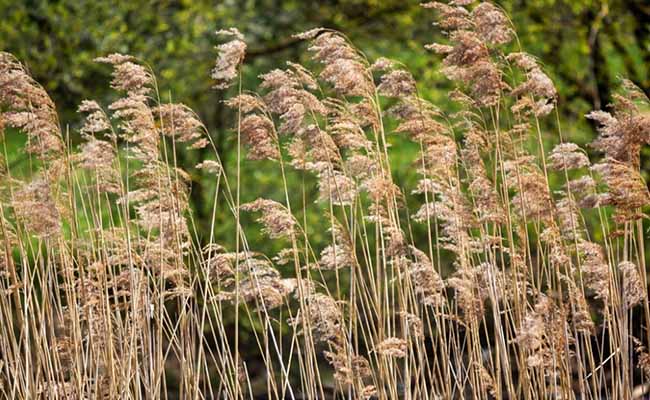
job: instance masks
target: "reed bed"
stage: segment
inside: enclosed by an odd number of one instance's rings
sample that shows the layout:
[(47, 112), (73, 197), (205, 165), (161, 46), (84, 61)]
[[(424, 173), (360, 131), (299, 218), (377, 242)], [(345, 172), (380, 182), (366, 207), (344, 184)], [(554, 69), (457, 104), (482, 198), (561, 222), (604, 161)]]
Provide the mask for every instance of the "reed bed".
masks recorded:
[[(19, 61), (8, 53), (0, 53), (0, 132), (25, 135), (30, 167), (17, 171), (0, 162), (0, 392), (10, 399), (460, 399), (642, 399), (650, 390), (650, 306), (647, 295), (645, 208), (650, 200), (640, 169), (640, 151), (650, 140), (649, 99), (629, 81), (624, 81), (610, 108), (589, 113), (600, 134), (591, 144), (596, 160), (562, 134), (557, 91), (538, 60), (522, 50), (510, 19), (493, 3), (455, 0), (450, 3), (426, 3), (447, 41), (427, 45), (445, 77), (456, 85), (448, 95), (457, 108), (444, 111), (422, 97), (406, 63), (382, 58), (370, 60), (340, 32), (319, 28), (298, 34), (310, 56), (306, 66), (291, 62), (260, 76), (256, 90), (243, 89), (241, 73), (247, 49), (245, 37), (235, 28), (221, 31), (212, 77), (215, 89), (235, 92), (226, 102), (233, 112), (234, 168), (225, 168), (205, 126), (190, 108), (164, 99), (151, 66), (129, 55), (111, 54), (95, 60), (111, 68), (116, 100), (106, 106), (86, 99), (78, 107), (84, 122), (78, 133), (61, 127), (53, 101)], [(199, 233), (187, 199), (196, 176), (213, 183), (211, 230)], [(241, 201), (254, 190), (254, 178), (243, 174), (243, 164), (276, 168), (281, 197)], [(418, 149), (405, 182), (395, 179), (394, 156), (401, 148)], [(178, 153), (209, 147), (213, 155), (185, 171), (178, 165)], [(281, 249), (277, 254), (262, 254), (246, 234), (258, 230)], [(217, 225), (224, 215), (233, 222), (228, 241), (218, 236)], [(82, 145), (69, 145), (72, 134), (81, 135)], [(2, 160), (10, 156), (4, 139)]]

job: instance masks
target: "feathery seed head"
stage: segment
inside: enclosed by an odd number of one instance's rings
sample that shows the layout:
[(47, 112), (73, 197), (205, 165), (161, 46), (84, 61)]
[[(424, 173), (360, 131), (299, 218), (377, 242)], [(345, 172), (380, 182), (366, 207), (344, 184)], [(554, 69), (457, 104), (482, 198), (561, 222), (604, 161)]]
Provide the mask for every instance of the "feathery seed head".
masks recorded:
[(294, 227), (297, 223), (286, 207), (276, 201), (260, 198), (252, 202), (241, 205), (242, 211), (257, 211), (262, 213), (262, 216), (257, 220), (264, 225), (264, 231), (271, 238), (280, 238), (284, 237), (289, 238), (294, 234)]
[(211, 76), (215, 83), (215, 89), (226, 89), (231, 86), (238, 75), (239, 68), (244, 59), (247, 47), (242, 34), (235, 28), (230, 28), (226, 30), (220, 30), (215, 33), (219, 36), (226, 36), (232, 39), (227, 42), (217, 46), (218, 55), (214, 66), (211, 72)]

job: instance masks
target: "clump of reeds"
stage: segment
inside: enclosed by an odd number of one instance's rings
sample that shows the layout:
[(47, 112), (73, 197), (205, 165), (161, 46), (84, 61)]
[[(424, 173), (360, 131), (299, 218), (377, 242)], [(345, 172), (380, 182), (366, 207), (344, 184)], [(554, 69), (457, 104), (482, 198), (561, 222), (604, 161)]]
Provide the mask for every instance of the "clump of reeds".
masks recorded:
[[(217, 89), (239, 86), (237, 94), (225, 102), (236, 114), (233, 134), (237, 139), (236, 170), (227, 176), (217, 152), (192, 168), (216, 183), (210, 232), (196, 232), (188, 200), (192, 176), (177, 165), (177, 152), (212, 145), (208, 131), (190, 107), (161, 100), (154, 71), (134, 57), (114, 53), (96, 60), (113, 68), (111, 85), (121, 96), (106, 107), (87, 99), (80, 103), (82, 145), (67, 147), (52, 100), (15, 57), (0, 52), (0, 128), (9, 134), (25, 133), (31, 168), (28, 174), (15, 173), (0, 162), (0, 389), (7, 398), (170, 398), (172, 390), (178, 398), (339, 398), (418, 399), (485, 398), (564, 399), (639, 398), (648, 391), (650, 306), (647, 295), (644, 213), (650, 197), (640, 169), (640, 152), (650, 141), (649, 98), (626, 80), (610, 111), (597, 110), (586, 116), (597, 123), (599, 137), (590, 145), (604, 157), (593, 165), (586, 152), (563, 136), (557, 117), (558, 93), (542, 65), (519, 48), (514, 27), (501, 9), (491, 3), (460, 0), (423, 4), (436, 12), (447, 40), (426, 46), (441, 58), (441, 72), (457, 86), (449, 95), (460, 111), (446, 112), (419, 95), (417, 80), (401, 62), (381, 58), (372, 62), (341, 33), (320, 27), (295, 36), (308, 43), (309, 65), (292, 63), (261, 75), (258, 91), (243, 91), (239, 82), (246, 51), (245, 38), (236, 28), (217, 32), (229, 40), (220, 45), (212, 75)], [(281, 198), (268, 199), (241, 181), (244, 162), (273, 164), (280, 172)], [(419, 149), (412, 161), (418, 184), (408, 188), (394, 180), (391, 158), (396, 135), (414, 142)], [(276, 254), (260, 254), (245, 233), (257, 229), (283, 249)], [(231, 217), (235, 230), (229, 239), (217, 236), (217, 215)], [(244, 225), (242, 213), (255, 213), (256, 223)], [(547, 154), (548, 128), (556, 146)], [(316, 226), (305, 210), (321, 216)]]

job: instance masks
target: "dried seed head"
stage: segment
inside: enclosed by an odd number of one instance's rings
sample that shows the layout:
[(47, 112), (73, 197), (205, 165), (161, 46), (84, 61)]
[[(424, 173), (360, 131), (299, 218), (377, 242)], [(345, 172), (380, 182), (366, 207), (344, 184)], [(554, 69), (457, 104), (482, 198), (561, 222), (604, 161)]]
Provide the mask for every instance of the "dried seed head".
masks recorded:
[(457, 187), (441, 186), (441, 190), (436, 194), (436, 198), (425, 203), (421, 207), (412, 217), (416, 222), (425, 222), (429, 220), (434, 220), (441, 225), (440, 240), (439, 240), (441, 247), (454, 253), (461, 258), (461, 262), (465, 263), (467, 254), (473, 241), (468, 234), (468, 229), (472, 227), (475, 223), (471, 207), (464, 196)]
[(506, 44), (512, 40), (514, 36), (514, 32), (505, 14), (493, 4), (488, 2), (482, 2), (472, 10), (471, 17), (473, 21), (473, 28), (482, 39), (486, 43), (498, 45)]
[(256, 220), (264, 225), (263, 232), (267, 234), (270, 238), (291, 238), (294, 233), (294, 229), (296, 222), (294, 218), (286, 207), (276, 201), (260, 198), (252, 202), (244, 204), (240, 207), (244, 211), (259, 211), (263, 215)]
[(452, 137), (441, 135), (429, 136), (423, 144), (423, 150), (420, 155), (420, 159), (416, 161), (418, 166), (422, 166), (420, 173), (433, 179), (437, 179), (442, 186), (450, 186), (449, 182), (455, 182), (458, 162), (458, 153), (457, 144)]
[(305, 315), (301, 316), (293, 321), (294, 325), (304, 324), (305, 329), (309, 328), (312, 329), (316, 340), (323, 342), (333, 341), (338, 343), (345, 333), (342, 330), (343, 318), (343, 314), (335, 300), (331, 297), (324, 294), (316, 293), (312, 293), (305, 298), (307, 307)]
[(384, 202), (395, 203), (397, 207), (401, 206), (401, 200), (402, 196), (401, 189), (392, 181), (392, 177), (386, 174), (370, 176), (363, 180), (361, 187), (361, 189), (367, 193), (370, 200), (374, 203), (380, 203)]
[(456, 271), (452, 277), (448, 278), (446, 284), (455, 290), (455, 297), (456, 303), (462, 312), (464, 321), (469, 324), (476, 323), (483, 318), (484, 312), (484, 302), (488, 295), (487, 289), (482, 282), (482, 272), (480, 268), (467, 268)]
[(90, 100), (83, 100), (78, 108), (78, 112), (87, 113), (82, 127), (80, 130), (81, 134), (92, 136), (101, 133), (107, 133), (111, 139), (115, 139), (112, 133), (112, 127), (109, 118), (97, 102)]
[[(366, 135), (361, 125), (361, 122), (351, 115), (343, 114), (337, 114), (331, 117), (330, 132), (336, 144), (340, 148), (348, 148), (354, 150), (370, 150), (372, 146), (371, 142), (367, 139)], [(358, 154), (354, 154), (353, 156), (358, 156)]]
[[(261, 310), (269, 310), (282, 306), (290, 294), (297, 288), (298, 282), (294, 279), (283, 279), (278, 271), (271, 265), (270, 261), (260, 258), (256, 258), (254, 254), (249, 252), (231, 253), (221, 253), (219, 248), (215, 254), (209, 247), (207, 250), (209, 257), (204, 263), (211, 279), (218, 280), (221, 290), (217, 297), (222, 300), (228, 300), (235, 304), (239, 296), (243, 301), (256, 304)], [(239, 277), (238, 285), (235, 277)]]
[(636, 86), (628, 81), (623, 81), (623, 93), (614, 95), (614, 102), (612, 106), (612, 113), (601, 111), (593, 111), (585, 116), (598, 124), (599, 137), (590, 145), (595, 149), (604, 152), (607, 157), (623, 163), (629, 163), (632, 168), (638, 169), (640, 165), (639, 153), (642, 145), (650, 143), (650, 116), (646, 113), (642, 112), (637, 103), (648, 104), (648, 100)]
[(356, 59), (339, 58), (326, 65), (319, 75), (321, 79), (333, 85), (334, 90), (338, 93), (345, 96), (354, 96), (369, 97), (373, 93), (374, 87), (373, 83), (369, 80), (369, 73), (365, 65)]
[(299, 253), (296, 249), (292, 248), (284, 248), (278, 252), (276, 256), (273, 257), (273, 261), (278, 265), (286, 265), (295, 261), (299, 257)]
[(618, 270), (620, 271), (622, 279), (622, 298), (625, 309), (628, 309), (642, 302), (646, 297), (646, 289), (643, 285), (643, 282), (636, 266), (636, 265), (630, 262), (625, 261), (618, 264)]
[(376, 160), (364, 155), (358, 154), (354, 154), (345, 160), (346, 169), (349, 175), (354, 177), (361, 181), (363, 181), (372, 176), (379, 173), (380, 168)]
[(121, 193), (120, 175), (114, 164), (117, 157), (116, 151), (114, 145), (106, 141), (95, 139), (94, 137), (88, 136), (85, 142), (80, 145), (80, 153), (75, 156), (81, 167), (91, 170), (94, 176), (98, 191), (108, 193)]
[(27, 230), (39, 237), (44, 238), (53, 237), (59, 235), (61, 230), (61, 225), (60, 216), (51, 193), (51, 187), (47, 180), (42, 178), (37, 178), (14, 193), (12, 205), (18, 219), (24, 223)]
[(205, 143), (202, 139), (206, 136), (207, 129), (190, 108), (183, 104), (176, 104), (170, 103), (168, 104), (163, 104), (153, 109), (153, 112), (157, 115), (160, 126), (161, 133), (181, 143), (189, 143), (192, 148), (197, 148), (198, 145)]
[(568, 170), (581, 168), (590, 166), (590, 161), (586, 154), (574, 143), (563, 143), (555, 146), (548, 158), (551, 168), (557, 170)]
[(319, 87), (318, 83), (312, 72), (303, 66), (299, 64), (288, 61), (287, 60), (287, 64), (293, 73), (298, 82), (306, 88), (310, 90), (317, 90)]
[(308, 39), (312, 41), (308, 51), (313, 52), (313, 59), (325, 65), (330, 64), (338, 60), (346, 59), (349, 60), (360, 60), (360, 57), (356, 50), (351, 46), (343, 35), (333, 31), (321, 31), (319, 35)]
[(277, 138), (275, 132), (273, 123), (268, 117), (255, 114), (251, 114), (246, 116), (241, 122), (240, 128), (243, 140), (249, 147), (249, 151), (248, 158), (252, 160), (260, 160), (264, 159), (273, 160), (278, 160), (281, 155), (277, 146)]
[(305, 169), (318, 173), (324, 170), (330, 170), (337, 169), (342, 162), (341, 154), (333, 138), (327, 132), (322, 130), (316, 124), (311, 124), (300, 130), (298, 137), (293, 140), (302, 145), (305, 152), (301, 155), (312, 162), (304, 165)]
[(114, 148), (113, 148), (112, 144), (105, 141), (98, 140), (90, 137), (86, 142), (81, 145), (81, 152), (79, 155), (80, 166), (83, 168), (93, 169), (112, 168), (112, 164), (116, 157)]
[(374, 399), (377, 394), (377, 390), (375, 386), (373, 385), (368, 385), (364, 387), (363, 387), (361, 391), (360, 395), (362, 399)]
[(252, 254), (247, 252), (233, 253), (224, 253), (221, 246), (215, 247), (211, 246), (204, 249), (204, 251), (206, 258), (203, 264), (211, 281), (215, 281), (219, 282), (235, 275), (245, 260), (252, 260), (248, 263), (255, 263), (256, 261)]
[(336, 221), (331, 230), (334, 239), (334, 243), (329, 245), (321, 252), (318, 264), (319, 267), (325, 270), (337, 270), (343, 268), (350, 268), (355, 266), (355, 256), (352, 244), (349, 238), (340, 225)]
[[(308, 71), (296, 64), (292, 64), (294, 69), (281, 70), (277, 69), (260, 76), (262, 80), (261, 88), (272, 89), (263, 97), (266, 108), (271, 112), (279, 115), (283, 123), (278, 130), (282, 133), (295, 134), (305, 125), (304, 121), (309, 117), (319, 115), (326, 115), (328, 111), (318, 98), (308, 91), (303, 88), (304, 80), (309, 79)], [(307, 82), (307, 86), (313, 86), (312, 83)]]
[(319, 168), (318, 178), (319, 194), (319, 200), (325, 202), (330, 202), (334, 205), (341, 206), (347, 206), (352, 205), (357, 195), (357, 186), (353, 180), (341, 172), (334, 170), (330, 167), (324, 166), (326, 167)]
[(582, 259), (581, 268), (583, 275), (583, 280), (585, 287), (595, 294), (596, 298), (601, 299), (606, 306), (609, 302), (610, 294), (611, 272), (608, 264), (605, 258), (602, 248), (597, 244), (586, 241), (580, 241), (578, 244), (578, 251)]
[(50, 161), (61, 157), (64, 147), (55, 106), (53, 102), (46, 92), (29, 74), (23, 65), (12, 55), (8, 53), (0, 52), (0, 109), (0, 125), (14, 127), (26, 133), (28, 138), (27, 151), (35, 155), (42, 160)]
[(582, 291), (571, 278), (562, 275), (562, 280), (567, 283), (569, 298), (571, 306), (571, 318), (575, 329), (580, 332), (588, 334), (593, 334), (595, 327), (595, 325), (592, 319), (589, 306)]
[(384, 57), (379, 57), (371, 66), (371, 70), (376, 71), (390, 71), (394, 69), (396, 64), (394, 61)]
[(540, 294), (533, 311), (526, 314), (522, 323), (517, 332), (517, 341), (528, 353), (527, 361), (528, 367), (535, 368), (541, 367), (549, 369), (557, 363), (558, 357), (562, 357), (566, 356), (568, 332), (567, 316), (566, 311), (556, 306), (547, 296)]
[(263, 100), (259, 96), (252, 94), (241, 94), (224, 101), (227, 106), (232, 109), (239, 109), (242, 113), (246, 114), (255, 111), (266, 111), (266, 106)]
[(582, 196), (592, 193), (596, 186), (596, 183), (590, 175), (584, 175), (579, 178), (568, 181), (566, 187), (567, 192), (568, 192)]
[(398, 313), (403, 319), (404, 328), (407, 333), (411, 335), (415, 338), (424, 338), (424, 326), (421, 318), (414, 314), (404, 311)]
[(650, 194), (646, 185), (638, 169), (628, 163), (620, 162), (614, 159), (606, 158), (605, 160), (592, 166), (591, 170), (601, 175), (607, 185), (609, 190), (606, 197), (601, 197), (600, 205), (612, 205), (616, 207), (616, 212), (613, 218), (615, 222), (622, 223), (639, 218), (638, 209), (646, 205), (650, 204)]
[(557, 217), (560, 227), (560, 231), (564, 239), (570, 242), (573, 242), (582, 238), (584, 231), (581, 221), (581, 217), (578, 206), (572, 198), (565, 197), (557, 202), (556, 207), (557, 213)]
[(215, 81), (215, 88), (220, 89), (226, 89), (232, 85), (238, 74), (239, 68), (244, 59), (247, 47), (242, 34), (235, 28), (228, 28), (230, 29), (217, 31), (216, 35), (223, 35), (231, 38), (231, 40), (216, 47), (218, 53), (214, 68), (211, 71), (211, 78)]
[(323, 80), (333, 85), (335, 91), (344, 96), (356, 96), (367, 97), (371, 96), (374, 91), (374, 85), (371, 78), (371, 74), (363, 59), (358, 53), (347, 41), (343, 36), (337, 33), (329, 31), (325, 31), (315, 37), (313, 37), (309, 51), (313, 53), (313, 59), (325, 65), (319, 76)]
[(540, 234), (540, 241), (541, 241), (548, 246), (548, 259), (550, 264), (564, 270), (568, 269), (572, 270), (571, 258), (567, 253), (566, 249), (562, 242), (561, 232), (557, 225), (552, 220), (548, 220), (548, 224)]
[(295, 77), (293, 73), (288, 70), (274, 69), (269, 72), (259, 75), (262, 82), (259, 87), (263, 89), (295, 88), (299, 85), (299, 81)]
[(300, 40), (309, 40), (313, 39), (317, 36), (323, 32), (327, 31), (326, 29), (321, 27), (317, 27), (303, 32), (292, 35), (292, 37), (297, 39)]
[(151, 92), (154, 82), (154, 78), (150, 71), (142, 65), (136, 62), (135, 58), (117, 53), (106, 56), (96, 58), (95, 62), (113, 65), (111, 87), (115, 89), (126, 92), (129, 97), (135, 95), (140, 96), (145, 95)]
[(154, 114), (149, 106), (147, 96), (136, 94), (129, 94), (127, 97), (121, 98), (112, 103), (109, 108), (113, 113), (113, 117), (120, 120), (119, 128), (124, 139), (136, 145), (131, 150), (135, 158), (147, 164), (157, 163), (159, 156), (159, 146), (160, 136), (155, 121)]
[(427, 113), (419, 113), (411, 105), (404, 103), (398, 108), (394, 107), (390, 109), (391, 114), (395, 115), (401, 121), (394, 133), (410, 133), (412, 140), (419, 142), (421, 141), (428, 145), (433, 145), (436, 140), (439, 144), (442, 139), (435, 137), (447, 131), (446, 127), (434, 119)]
[(548, 115), (554, 108), (557, 96), (557, 91), (551, 79), (545, 74), (540, 66), (533, 57), (525, 53), (512, 53), (506, 58), (513, 62), (523, 70), (526, 76), (526, 80), (511, 91), (511, 95), (518, 98), (517, 102), (511, 107), (512, 113), (525, 115), (529, 112), (538, 117)]
[(329, 343), (333, 351), (324, 351), (323, 353), (335, 372), (334, 377), (338, 384), (344, 387), (350, 386), (366, 377), (372, 375), (368, 361), (364, 357), (354, 354), (346, 343), (338, 343), (334, 341)]
[(532, 157), (528, 156), (522, 156), (517, 159), (506, 161), (504, 167), (508, 186), (517, 193), (511, 199), (513, 208), (519, 216), (524, 217), (528, 220), (532, 218), (545, 218), (549, 216), (552, 208), (551, 196), (549, 190), (545, 177), (533, 161)]
[(387, 357), (402, 358), (406, 357), (408, 348), (407, 343), (404, 339), (399, 338), (395, 337), (390, 337), (377, 344), (374, 350), (379, 354)]
[(458, 1), (456, 1), (454, 5), (449, 5), (439, 2), (434, 1), (421, 4), (423, 8), (434, 9), (440, 14), (436, 25), (440, 26), (443, 29), (448, 30), (469, 29), (472, 25), (469, 12), (466, 8), (462, 7), (463, 3)]
[(381, 82), (377, 87), (377, 91), (381, 94), (388, 97), (394, 97), (399, 98), (411, 96), (416, 93), (416, 84), (414, 79), (410, 72), (403, 70), (394, 70), (381, 76)]
[(482, 384), (489, 394), (494, 399), (498, 398), (498, 391), (497, 386), (494, 379), (492, 375), (486, 367), (482, 363), (479, 368), (479, 375), (481, 379)]
[(466, 68), (472, 66), (480, 61), (487, 62), (489, 58), (489, 51), (485, 44), (478, 35), (474, 32), (466, 30), (453, 31), (450, 36), (450, 40), (453, 45), (453, 50), (447, 54), (444, 59), (443, 64), (448, 67)]
[(536, 97), (546, 98), (551, 100), (556, 98), (557, 92), (551, 79), (539, 68), (534, 68), (526, 73), (527, 80), (519, 86), (512, 90), (512, 95), (515, 96), (526, 94), (532, 95)]
[(222, 174), (222, 168), (220, 163), (216, 161), (212, 160), (205, 160), (194, 166), (198, 169), (199, 169), (203, 170), (211, 174), (218, 175)]
[[(257, 272), (251, 277), (240, 282), (239, 292), (244, 301), (249, 302), (257, 302), (261, 305), (260, 309), (270, 310), (281, 306), (285, 303), (287, 296), (294, 292), (296, 285), (296, 279), (281, 279), (278, 272), (274, 270), (275, 272), (271, 274), (266, 273), (260, 276)], [(231, 301), (235, 301), (236, 294), (232, 293), (230, 295)]]
[(521, 52), (514, 52), (507, 55), (506, 59), (525, 71), (530, 71), (536, 68), (538, 68), (539, 64), (536, 58), (529, 54)]
[(473, 200), (474, 210), (480, 222), (500, 222), (504, 220), (505, 216), (497, 195), (494, 184), (489, 177), (481, 153), (485, 148), (485, 142), (482, 138), (482, 132), (472, 129), (466, 133), (465, 142), (465, 148), (461, 150), (461, 154), (469, 179), (469, 184), (468, 188)]
[(445, 296), (444, 292), (445, 284), (426, 254), (413, 246), (409, 246), (410, 252), (412, 254), (414, 261), (407, 262), (407, 273), (408, 273), (415, 292), (420, 298), (423, 304), (436, 307), (441, 306), (445, 303)]

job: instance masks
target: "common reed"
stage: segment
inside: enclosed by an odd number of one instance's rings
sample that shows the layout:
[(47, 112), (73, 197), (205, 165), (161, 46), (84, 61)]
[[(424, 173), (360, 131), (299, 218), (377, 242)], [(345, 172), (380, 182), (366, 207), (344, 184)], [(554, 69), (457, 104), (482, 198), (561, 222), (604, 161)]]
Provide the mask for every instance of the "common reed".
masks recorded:
[[(650, 197), (641, 169), (640, 152), (650, 141), (649, 99), (632, 82), (624, 81), (609, 110), (596, 110), (585, 116), (595, 122), (599, 135), (590, 146), (603, 156), (596, 162), (561, 133), (558, 92), (538, 59), (522, 50), (508, 16), (493, 3), (456, 0), (429, 3), (447, 40), (426, 46), (455, 88), (448, 95), (459, 106), (450, 113), (421, 97), (416, 79), (401, 62), (381, 58), (372, 62), (341, 33), (320, 27), (294, 36), (305, 43), (311, 61), (266, 72), (255, 90), (242, 89), (241, 72), (246, 53), (246, 38), (236, 29), (221, 30), (212, 77), (215, 89), (237, 91), (226, 103), (234, 117), (232, 133), (237, 143), (234, 171), (223, 166), (206, 127), (189, 107), (163, 100), (154, 71), (140, 59), (115, 53), (95, 60), (112, 69), (111, 85), (119, 97), (107, 106), (88, 99), (80, 102), (82, 144), (69, 146), (69, 130), (61, 129), (54, 103), (18, 60), (0, 52), (0, 127), (5, 135), (25, 134), (30, 171), (14, 171), (0, 161), (0, 391), (6, 399), (212, 399), (457, 399), (642, 399), (650, 392), (650, 325), (644, 220)], [(196, 175), (215, 184), (210, 231), (198, 232), (188, 198)], [(241, 167), (245, 162), (277, 167), (282, 197), (259, 199)], [(406, 139), (419, 149), (412, 159), (416, 185), (397, 182), (391, 158)], [(208, 146), (212, 155), (185, 171), (179, 167), (177, 153)], [(282, 249), (276, 254), (261, 254), (246, 233), (257, 229)], [(217, 235), (217, 215), (231, 219), (235, 230), (228, 239)], [(306, 210), (321, 217), (315, 227)]]

